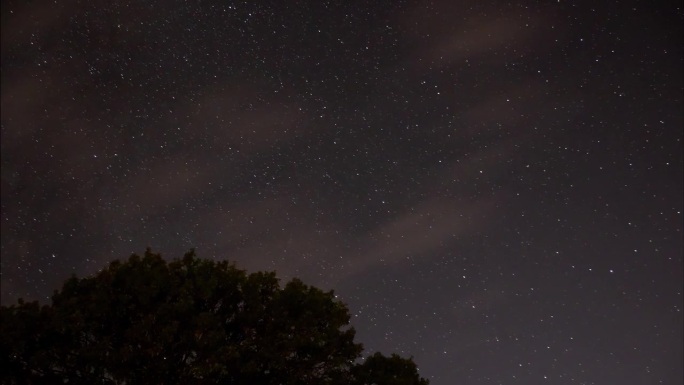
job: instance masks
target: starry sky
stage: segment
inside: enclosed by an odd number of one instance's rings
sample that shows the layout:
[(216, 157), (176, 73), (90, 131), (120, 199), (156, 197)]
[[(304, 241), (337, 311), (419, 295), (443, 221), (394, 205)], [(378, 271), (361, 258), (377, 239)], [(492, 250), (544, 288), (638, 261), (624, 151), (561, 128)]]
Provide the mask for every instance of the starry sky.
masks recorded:
[(358, 339), (367, 350), (413, 356), (422, 374), (434, 385), (515, 384), (681, 384), (683, 351), (682, 242), (683, 11), (681, 2), (669, 1), (353, 1), (84, 1), (6, 0), (2, 4), (1, 122), (2, 170), (1, 240), (2, 302), (7, 305), (20, 297), (45, 301), (72, 274), (83, 276), (95, 273), (113, 259), (143, 252), (147, 246), (171, 259), (194, 247), (200, 257), (231, 260), (248, 271), (274, 270), (285, 280), (295, 277), (335, 293), (349, 305)]

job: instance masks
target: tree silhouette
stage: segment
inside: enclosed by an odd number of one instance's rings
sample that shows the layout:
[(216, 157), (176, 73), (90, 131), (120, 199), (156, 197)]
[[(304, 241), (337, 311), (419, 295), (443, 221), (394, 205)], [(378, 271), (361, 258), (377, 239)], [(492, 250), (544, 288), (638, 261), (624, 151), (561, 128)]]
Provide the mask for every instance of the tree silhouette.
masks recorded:
[(350, 316), (346, 306), (335, 299), (333, 292), (324, 292), (294, 279), (281, 288), (275, 273), (247, 273), (224, 261), (218, 262), (197, 258), (192, 250), (181, 259), (169, 263), (148, 249), (142, 257), (134, 254), (125, 262), (115, 261), (93, 277), (80, 279), (72, 276), (53, 296), (51, 305), (41, 306), (19, 300), (17, 304), (0, 308), (0, 335), (2, 384), (236, 384), (293, 384), (424, 385), (428, 382), (420, 378), (413, 360), (392, 355), (389, 359), (378, 353), (357, 364), (363, 345), (354, 342), (355, 331), (349, 324)]
[(405, 359), (395, 354), (390, 357), (385, 357), (380, 353), (376, 353), (366, 359), (364, 363), (359, 365), (352, 366), (352, 376), (355, 380), (357, 384), (369, 385), (373, 384), (384, 385), (429, 385), (428, 381), (420, 378), (415, 363), (410, 359)]

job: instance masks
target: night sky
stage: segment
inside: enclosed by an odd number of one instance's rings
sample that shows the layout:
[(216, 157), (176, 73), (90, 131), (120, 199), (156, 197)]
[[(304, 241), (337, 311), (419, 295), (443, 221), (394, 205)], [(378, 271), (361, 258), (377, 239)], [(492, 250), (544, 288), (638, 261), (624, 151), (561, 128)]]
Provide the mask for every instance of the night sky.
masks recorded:
[(45, 302), (70, 274), (93, 275), (111, 260), (143, 252), (147, 246), (171, 259), (195, 247), (199, 257), (230, 260), (248, 271), (275, 270), (283, 280), (295, 277), (335, 293), (349, 305), (358, 338), (368, 353), (378, 351), (413, 356), (422, 374), (434, 385), (505, 384), (681, 384), (683, 380), (682, 172), (684, 12), (680, 1), (575, 2), (415, 1), (41, 1), (3, 1), (1, 82), (2, 210), (2, 303), (10, 304), (20, 297)]

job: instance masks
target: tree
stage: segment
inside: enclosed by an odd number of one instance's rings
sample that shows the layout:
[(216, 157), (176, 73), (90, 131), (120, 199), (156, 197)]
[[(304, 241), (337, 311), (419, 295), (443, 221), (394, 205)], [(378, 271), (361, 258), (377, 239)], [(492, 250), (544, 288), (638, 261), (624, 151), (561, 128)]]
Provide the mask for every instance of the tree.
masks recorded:
[(390, 357), (386, 357), (378, 352), (366, 359), (363, 364), (352, 366), (352, 376), (358, 385), (370, 385), (374, 384), (383, 385), (429, 385), (428, 381), (420, 378), (415, 364), (412, 359), (405, 359), (395, 354)]
[(21, 300), (0, 310), (0, 335), (2, 383), (13, 384), (236, 384), (292, 384), (425, 385), (427, 381), (420, 379), (413, 361), (394, 355), (389, 359), (377, 353), (361, 364), (357, 363), (363, 346), (354, 342), (355, 331), (349, 324), (350, 317), (346, 305), (336, 300), (332, 291), (325, 292), (294, 279), (281, 288), (274, 272), (248, 274), (229, 263), (198, 259), (192, 250), (182, 258), (169, 263), (148, 249), (142, 257), (134, 254), (125, 262), (115, 261), (93, 277), (80, 279), (72, 276), (53, 296), (51, 305), (40, 306), (37, 302), (26, 303)]

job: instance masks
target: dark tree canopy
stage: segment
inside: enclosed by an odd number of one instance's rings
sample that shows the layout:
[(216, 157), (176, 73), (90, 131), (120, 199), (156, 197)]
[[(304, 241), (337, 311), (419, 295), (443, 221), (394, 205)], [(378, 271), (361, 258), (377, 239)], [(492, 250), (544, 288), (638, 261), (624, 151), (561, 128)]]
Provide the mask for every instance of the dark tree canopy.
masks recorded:
[(281, 288), (275, 273), (246, 273), (229, 263), (198, 259), (192, 250), (181, 259), (169, 263), (148, 249), (143, 257), (133, 255), (125, 262), (114, 261), (94, 277), (81, 279), (72, 277), (54, 294), (51, 305), (41, 306), (36, 302), (22, 302), (1, 309), (0, 335), (2, 384), (251, 384), (287, 384), (426, 385), (427, 381), (419, 377), (415, 362), (394, 355), (388, 358), (378, 353), (357, 364), (363, 345), (354, 342), (355, 331), (349, 324), (350, 317), (346, 306), (335, 299), (332, 291), (324, 292), (294, 279)]
[(428, 381), (419, 377), (415, 363), (410, 359), (405, 359), (395, 354), (390, 357), (386, 357), (379, 352), (367, 358), (363, 364), (352, 366), (352, 375), (357, 384), (400, 385), (429, 385)]

